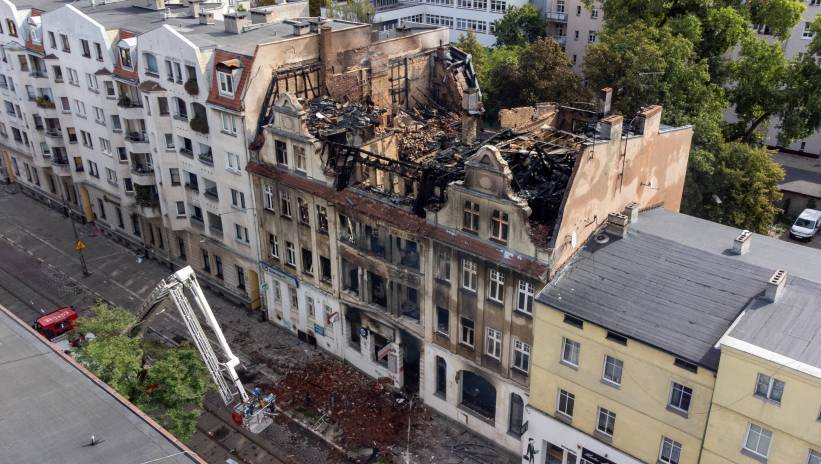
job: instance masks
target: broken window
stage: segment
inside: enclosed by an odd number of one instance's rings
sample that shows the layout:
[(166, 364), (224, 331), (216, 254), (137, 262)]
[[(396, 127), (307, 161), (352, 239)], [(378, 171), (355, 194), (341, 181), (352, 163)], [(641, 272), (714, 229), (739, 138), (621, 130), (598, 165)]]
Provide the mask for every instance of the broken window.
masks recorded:
[(310, 274), (308, 275), (313, 275), (313, 265), (312, 254), (311, 250), (306, 249), (302, 247), (301, 253), (303, 273)]
[(302, 198), (298, 196), (298, 204), (299, 222), (308, 225), (310, 224), (310, 217), (308, 203)]
[(342, 262), (343, 289), (359, 296), (359, 271), (358, 267), (351, 264), (343, 259)]
[(479, 204), (469, 201), (465, 201), (464, 204), (463, 229), (472, 232), (477, 233), (479, 229)]
[(376, 363), (384, 367), (388, 367), (388, 345), (390, 342), (384, 337), (378, 333), (372, 332), (373, 344), (373, 358)]
[(450, 281), (451, 268), (451, 253), (450, 249), (446, 248), (442, 248), (438, 250), (437, 259), (437, 271), (436, 278), (448, 282)]
[(437, 315), (437, 322), (436, 329), (438, 333), (445, 335), (449, 334), (449, 310), (438, 306), (436, 309)]
[(508, 214), (495, 209), (492, 214), (491, 229), (491, 237), (502, 242), (507, 242), (508, 238), (509, 223), (508, 220)]
[(370, 283), (370, 302), (376, 305), (383, 307), (387, 307), (387, 294), (386, 290), (385, 279), (378, 275), (374, 274), (369, 271), (368, 274), (368, 279)]
[(509, 423), (509, 433), (519, 437), (523, 434), (523, 421), (524, 403), (522, 398), (517, 393), (511, 393)]
[(482, 416), (491, 419), (495, 419), (496, 403), (496, 388), (487, 380), (479, 375), (469, 371), (462, 371), (462, 397), (461, 404)]
[(447, 398), (446, 397), (447, 375), (447, 368), (446, 361), (442, 357), (436, 356), (436, 389), (435, 394), (443, 399)]
[(360, 330), (362, 326), (358, 311), (349, 308), (346, 312), (345, 316), (347, 321), (348, 337), (349, 346), (356, 349), (357, 351), (361, 350), (361, 339)]
[(328, 228), (327, 211), (325, 207), (316, 204), (317, 218), (317, 228), (319, 232), (326, 233), (328, 232)]
[(385, 249), (386, 249), (383, 238), (378, 229), (373, 227), (369, 225), (365, 225), (365, 236), (368, 242), (367, 245), (367, 250), (368, 250), (377, 255), (384, 258), (385, 256)]
[[(418, 270), (420, 263), (419, 259), (418, 246), (415, 241), (404, 241), (404, 248), (401, 249), (401, 253), (400, 264)], [(401, 241), (398, 237), (396, 241)]]
[(290, 297), (291, 307), (293, 310), (297, 311), (299, 306), (298, 303), (298, 295), (296, 287), (289, 286), (289, 293)]
[(350, 243), (355, 244), (356, 240), (355, 230), (353, 221), (345, 215), (339, 214), (340, 228), (340, 235), (342, 240)]
[(283, 217), (292, 218), (291, 210), (290, 195), (287, 191), (280, 191), (280, 212)]
[(486, 354), (496, 359), (501, 359), (502, 349), (502, 332), (492, 328), (487, 327), (486, 332), (486, 342), (485, 344)]
[(279, 259), (279, 255), (278, 242), (276, 235), (272, 234), (269, 234), (269, 240), (270, 256), (274, 258)]
[(461, 317), (460, 322), (461, 330), (460, 339), (460, 343), (473, 347), (474, 345), (474, 321), (465, 317)]
[(531, 283), (523, 280), (519, 280), (518, 289), (517, 306), (517, 310), (528, 314), (532, 314), (533, 301), (534, 297), (534, 285)]
[(466, 289), (475, 292), (477, 283), (477, 262), (467, 259), (462, 259), (462, 286)]
[(420, 313), (418, 299), (418, 290), (412, 287), (404, 287), (403, 295), (404, 299), (401, 303), (401, 316), (408, 317), (418, 322), (420, 319)]
[(500, 270), (491, 268), (488, 275), (489, 279), (488, 292), (488, 298), (494, 301), (501, 303), (503, 302), (504, 294), (504, 275)]
[(287, 154), (287, 146), (285, 142), (279, 140), (275, 140), (275, 153), (277, 165), (278, 164), (286, 166), (288, 165)]
[(293, 242), (286, 241), (286, 263), (292, 267), (296, 267), (296, 261), (295, 248)]
[(331, 282), (332, 277), (331, 272), (331, 262), (329, 258), (320, 255), (320, 261), (321, 273), (320, 278), (324, 281)]

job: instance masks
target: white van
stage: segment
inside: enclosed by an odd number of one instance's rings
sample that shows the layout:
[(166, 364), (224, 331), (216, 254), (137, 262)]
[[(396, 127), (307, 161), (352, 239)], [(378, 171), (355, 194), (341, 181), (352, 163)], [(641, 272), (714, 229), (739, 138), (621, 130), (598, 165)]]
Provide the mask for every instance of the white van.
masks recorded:
[(790, 236), (799, 240), (811, 240), (814, 235), (821, 229), (821, 211), (810, 209), (804, 209), (790, 229)]

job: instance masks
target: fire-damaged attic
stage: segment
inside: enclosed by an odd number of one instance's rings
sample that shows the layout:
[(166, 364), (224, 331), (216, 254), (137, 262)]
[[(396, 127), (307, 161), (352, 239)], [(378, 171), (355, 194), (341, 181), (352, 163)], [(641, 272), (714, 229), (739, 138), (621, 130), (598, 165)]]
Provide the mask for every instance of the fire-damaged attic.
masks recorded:
[[(286, 130), (277, 114), (298, 116), (300, 131), (313, 142), (315, 162), (322, 166), (322, 175), (314, 177), (332, 185), (338, 190), (353, 188), (430, 220), (431, 212), (440, 216), (451, 186), (464, 184), (467, 175), (466, 162), (484, 146), (495, 146), (504, 160), (510, 200), (520, 205), (527, 219), (527, 238), (519, 250), (546, 260), (546, 255), (570, 242), (572, 246), (604, 221), (608, 211), (588, 203), (575, 212), (586, 217), (573, 217), (575, 234), (559, 238), (561, 225), (569, 220), (563, 212), (575, 183), (578, 197), (598, 202), (632, 200), (646, 206), (668, 203), (677, 210), (681, 187), (681, 175), (664, 172), (686, 166), (686, 157), (670, 155), (676, 161), (661, 165), (661, 158), (650, 160), (644, 151), (651, 150), (657, 135), (675, 129), (659, 126), (661, 107), (648, 107), (623, 125), (623, 117), (609, 114), (611, 90), (601, 90), (593, 111), (547, 103), (531, 107), (501, 110), (498, 130), (480, 130), (481, 94), (469, 55), (451, 45), (424, 47), (406, 53), (390, 40), (336, 53), (333, 64), (320, 61), (274, 74), (260, 120), (260, 132), (251, 149), (271, 152), (276, 165), (281, 165), (281, 148), (265, 146), (267, 137), (274, 137)], [(315, 74), (302, 85), (290, 80), (305, 72)], [(656, 185), (669, 180), (676, 185)], [(583, 173), (580, 165), (591, 164)]]

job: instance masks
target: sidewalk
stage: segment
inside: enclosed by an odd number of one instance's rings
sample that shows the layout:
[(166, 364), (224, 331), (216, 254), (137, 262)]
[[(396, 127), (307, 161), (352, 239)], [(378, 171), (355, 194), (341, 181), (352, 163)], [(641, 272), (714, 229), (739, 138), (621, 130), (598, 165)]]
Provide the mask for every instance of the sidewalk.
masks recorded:
[[(172, 272), (169, 268), (154, 261), (139, 262), (135, 253), (106, 238), (92, 225), (77, 225), (80, 238), (87, 246), (83, 251), (91, 275), (83, 278), (69, 219), (24, 195), (0, 192), (0, 240), (11, 243), (50, 264), (66, 278), (75, 281), (97, 296), (130, 309), (137, 308), (159, 280)], [(315, 362), (323, 362), (331, 357), (320, 350), (300, 341), (289, 333), (269, 323), (260, 323), (256, 314), (234, 305), (206, 289), (205, 294), (229, 342), (244, 366), (250, 368), (245, 381), (251, 384), (275, 384), (290, 372)], [(394, 462), (404, 462), (403, 452), (409, 446), (412, 463), (496, 463), (519, 462), (518, 456), (513, 456), (454, 422), (433, 413), (423, 429), (411, 434), (410, 442), (397, 443), (393, 450)], [(282, 418), (260, 436), (299, 462), (323, 463), (339, 461), (331, 447), (319, 442), (312, 434)], [(188, 335), (176, 314), (164, 313), (155, 320), (152, 328), (172, 340), (180, 341)]]

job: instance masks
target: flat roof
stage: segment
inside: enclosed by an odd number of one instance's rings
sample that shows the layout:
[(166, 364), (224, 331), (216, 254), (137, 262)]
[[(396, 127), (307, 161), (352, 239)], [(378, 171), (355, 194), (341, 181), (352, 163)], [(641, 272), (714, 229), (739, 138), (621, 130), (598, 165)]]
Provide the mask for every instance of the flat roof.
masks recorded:
[(785, 153), (778, 153), (773, 155), (773, 159), (784, 169), (785, 175), (784, 179), (779, 183), (779, 188), (783, 191), (796, 193), (816, 198), (821, 198), (821, 158), (816, 158)]
[[(611, 238), (608, 243), (600, 244), (591, 239), (538, 296), (539, 301), (557, 309), (713, 370), (717, 369), (719, 352), (714, 346), (745, 309), (768, 306), (768, 311), (777, 311), (779, 305), (789, 306), (796, 314), (794, 320), (809, 316), (809, 309), (815, 310), (814, 318), (821, 325), (821, 314), (818, 310), (821, 292), (812, 297), (809, 291), (789, 291), (795, 284), (800, 290), (819, 285), (821, 277), (821, 251), (756, 234), (751, 239), (749, 252), (743, 255), (731, 254), (733, 240), (741, 230), (662, 209), (656, 209), (640, 213), (638, 221), (629, 225), (625, 238)], [(764, 331), (750, 325), (751, 343), (759, 341), (790, 354), (806, 347), (803, 340), (775, 336), (769, 341)], [(760, 299), (775, 269), (785, 269), (789, 277), (787, 291), (778, 304), (767, 303)], [(763, 324), (761, 315), (752, 323)]]
[[(108, 387), (52, 348), (51, 344), (38, 336), (0, 305), (0, 409), (2, 416), (0, 423), (0, 446), (4, 462), (27, 463), (41, 463), (132, 464), (144, 462), (154, 462), (187, 464), (204, 462), (167, 432), (151, 423), (133, 405), (113, 394)], [(89, 445), (92, 434), (99, 441), (94, 447)]]

